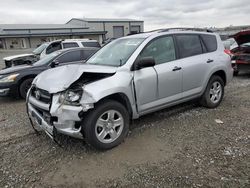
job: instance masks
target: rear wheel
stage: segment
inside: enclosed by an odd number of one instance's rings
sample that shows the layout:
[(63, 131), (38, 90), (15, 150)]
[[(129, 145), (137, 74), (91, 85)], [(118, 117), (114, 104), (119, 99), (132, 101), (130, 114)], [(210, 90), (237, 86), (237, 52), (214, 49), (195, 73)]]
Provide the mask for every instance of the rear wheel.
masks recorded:
[(96, 105), (95, 109), (89, 112), (85, 118), (82, 126), (86, 140), (86, 142), (95, 148), (101, 150), (105, 150), (110, 149), (118, 145), (123, 141), (127, 134), (129, 129), (129, 115), (127, 110), (121, 103), (111, 100), (107, 100)]
[(202, 96), (202, 97), (200, 102), (202, 106), (209, 108), (216, 108), (221, 102), (223, 98), (224, 94), (224, 85), (225, 85), (221, 77), (214, 75), (216, 76), (212, 76), (208, 83), (208, 84), (204, 93)]
[(238, 70), (234, 70), (233, 76), (234, 74), (234, 76), (238, 76), (239, 72)]
[(19, 89), (20, 95), (23, 99), (26, 99), (26, 96), (28, 91), (32, 84), (33, 78), (29, 78), (29, 79), (24, 80), (20, 85)]

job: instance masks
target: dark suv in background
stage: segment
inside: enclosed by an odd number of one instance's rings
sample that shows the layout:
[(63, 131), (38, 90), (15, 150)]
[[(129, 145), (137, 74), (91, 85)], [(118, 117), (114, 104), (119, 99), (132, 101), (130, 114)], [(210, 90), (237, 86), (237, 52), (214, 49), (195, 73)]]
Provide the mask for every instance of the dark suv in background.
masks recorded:
[(58, 66), (76, 63), (83, 63), (100, 48), (71, 48), (57, 51), (48, 55), (42, 59), (30, 65), (22, 65), (9, 68), (0, 71), (0, 96), (10, 96), (19, 97), (25, 98), (28, 90), (34, 78), (40, 73), (45, 70)]

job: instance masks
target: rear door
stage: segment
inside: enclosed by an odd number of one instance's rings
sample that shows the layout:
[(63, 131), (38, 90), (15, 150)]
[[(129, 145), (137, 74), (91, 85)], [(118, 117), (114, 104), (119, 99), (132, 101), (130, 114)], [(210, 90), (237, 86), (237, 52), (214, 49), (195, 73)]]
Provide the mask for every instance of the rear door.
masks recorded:
[(179, 34), (175, 36), (178, 47), (179, 57), (183, 71), (183, 98), (189, 97), (193, 95), (195, 95), (201, 92), (203, 88), (204, 79), (206, 78), (206, 72), (209, 66), (207, 57), (203, 55), (204, 51), (204, 45), (201, 40), (199, 35), (197, 34)]

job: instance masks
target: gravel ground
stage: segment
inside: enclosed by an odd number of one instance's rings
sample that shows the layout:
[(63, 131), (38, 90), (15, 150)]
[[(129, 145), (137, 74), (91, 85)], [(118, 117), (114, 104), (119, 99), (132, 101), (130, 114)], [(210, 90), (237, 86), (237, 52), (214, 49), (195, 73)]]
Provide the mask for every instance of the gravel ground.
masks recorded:
[(24, 101), (10, 98), (0, 98), (0, 187), (105, 187), (234, 187), (250, 187), (250, 116), (248, 116), (250, 109), (250, 75), (244, 74), (236, 78), (226, 89), (225, 97), (221, 105), (216, 109), (207, 109), (200, 107), (193, 102), (183, 104), (145, 116), (133, 122), (130, 133), (124, 143), (110, 151), (100, 152), (88, 147), (83, 141), (66, 137), (60, 137), (61, 147), (50, 140), (48, 136), (43, 133), (38, 135), (33, 132), (26, 115)]

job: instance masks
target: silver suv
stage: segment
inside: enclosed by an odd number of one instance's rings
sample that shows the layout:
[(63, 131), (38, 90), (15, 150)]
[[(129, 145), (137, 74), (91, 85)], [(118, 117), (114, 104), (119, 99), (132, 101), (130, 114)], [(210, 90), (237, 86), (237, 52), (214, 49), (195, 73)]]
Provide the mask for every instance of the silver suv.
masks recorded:
[(89, 59), (86, 64), (78, 65), (68, 65), (45, 71), (36, 77), (31, 88), (28, 93), (27, 100), (28, 115), (34, 128), (43, 130), (52, 138), (59, 133), (83, 139), (95, 148), (103, 150), (113, 148), (122, 142), (127, 134), (129, 129), (130, 120), (138, 118), (143, 115), (193, 99), (198, 98), (203, 106), (210, 108), (215, 108), (221, 103), (224, 93), (224, 86), (231, 81), (233, 74), (230, 58), (224, 51), (224, 47), (219, 36), (213, 33), (184, 30), (160, 30), (152, 32), (139, 34), (118, 39), (105, 46)]

